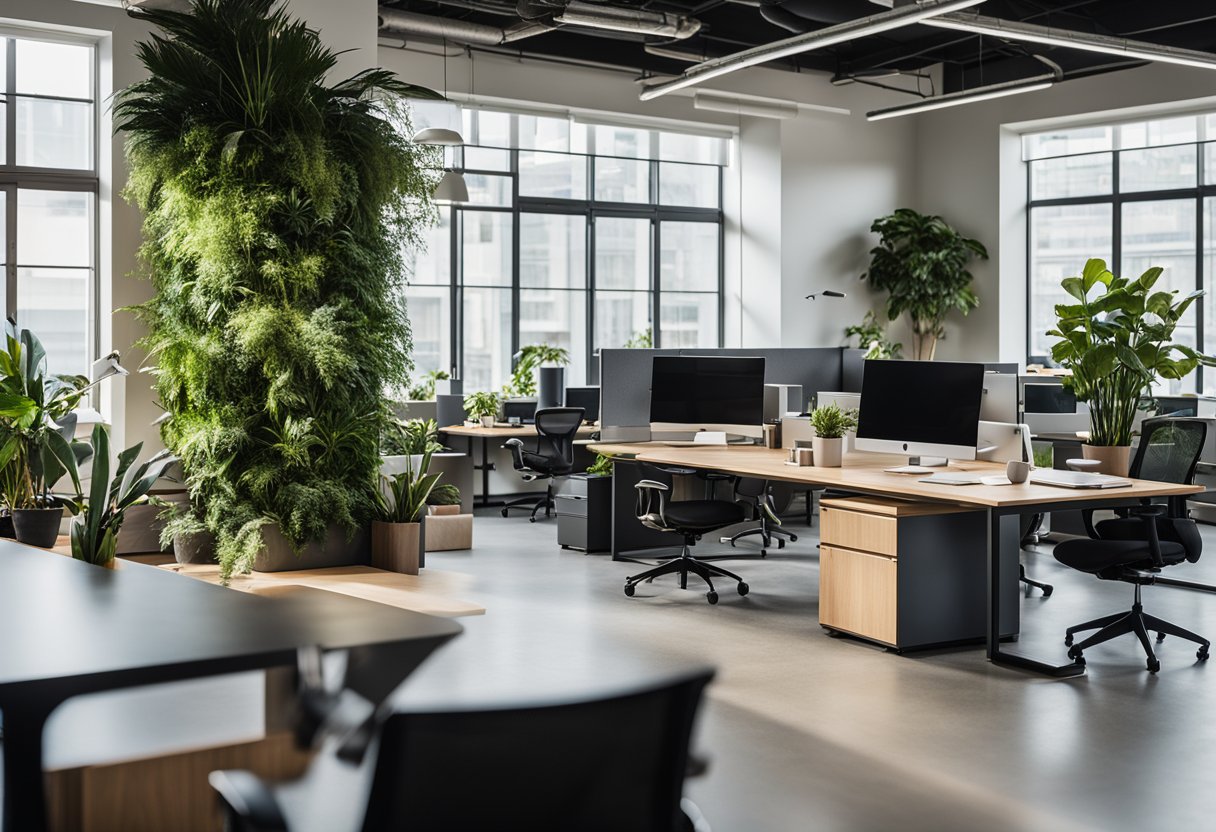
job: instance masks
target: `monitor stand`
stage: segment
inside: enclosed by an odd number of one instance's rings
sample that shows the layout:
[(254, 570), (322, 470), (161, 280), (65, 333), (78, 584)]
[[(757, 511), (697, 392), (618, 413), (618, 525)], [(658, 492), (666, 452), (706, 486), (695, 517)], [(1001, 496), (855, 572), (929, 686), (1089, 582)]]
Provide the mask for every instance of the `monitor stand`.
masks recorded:
[(949, 459), (944, 457), (919, 456), (911, 456), (909, 459), (909, 466), (934, 467), (944, 467), (949, 465)]

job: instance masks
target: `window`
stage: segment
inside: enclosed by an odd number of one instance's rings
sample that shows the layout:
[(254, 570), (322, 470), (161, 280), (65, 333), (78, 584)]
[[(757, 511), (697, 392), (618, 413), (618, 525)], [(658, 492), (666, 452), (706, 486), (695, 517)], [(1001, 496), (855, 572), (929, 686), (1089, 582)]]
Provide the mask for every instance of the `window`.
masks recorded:
[[(1216, 347), (1216, 249), (1212, 236), (1216, 228), (1216, 115), (1174, 117), (1108, 126), (1057, 130), (1023, 137), (1023, 155), (1028, 167), (1029, 333), (1028, 342), (1030, 355), (1049, 355), (1053, 340), (1045, 334), (1055, 323), (1054, 305), (1070, 301), (1059, 286), (1061, 278), (1079, 273), (1087, 257), (1102, 257), (1117, 275), (1135, 278), (1152, 265), (1165, 268), (1156, 287), (1185, 293), (1198, 288), (1207, 290), (1201, 309), (1194, 307), (1176, 331), (1177, 341), (1210, 351)], [(1216, 372), (1201, 368), (1185, 380), (1161, 382), (1161, 393), (1216, 391)]]
[(429, 233), (426, 252), (406, 252), (411, 277), (406, 296), (418, 370), (453, 369), (468, 390), (498, 389), (510, 379), (513, 354), (527, 344), (544, 343), (566, 348), (572, 357), (566, 380), (573, 386), (597, 381), (596, 352), (649, 336), (656, 346), (697, 348), (721, 346), (722, 268), (721, 170), (730, 150), (725, 139), (612, 125), (579, 123), (574, 119), (467, 109), (455, 114), (449, 104), (426, 103), (415, 107), (415, 127), (459, 125), (469, 145), (447, 151), (446, 164), (463, 171), (470, 193), (469, 203), (441, 208), (443, 222)]
[(96, 251), (97, 153), (95, 50), (91, 44), (0, 35), (0, 171), (0, 262), (5, 278), (5, 294), (0, 300), (0, 311), (38, 334), (47, 350), (51, 372), (87, 374), (95, 350), (93, 321), (97, 255)]

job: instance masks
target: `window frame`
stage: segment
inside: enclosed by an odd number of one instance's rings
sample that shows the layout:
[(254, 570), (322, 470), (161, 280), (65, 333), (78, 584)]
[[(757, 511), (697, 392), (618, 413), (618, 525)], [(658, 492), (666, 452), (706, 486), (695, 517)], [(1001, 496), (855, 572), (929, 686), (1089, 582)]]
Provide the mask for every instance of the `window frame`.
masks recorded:
[[(1026, 236), (1025, 240), (1026, 270), (1025, 278), (1026, 290), (1026, 350), (1028, 360), (1035, 337), (1033, 314), (1033, 228), (1032, 213), (1037, 208), (1095, 205), (1111, 205), (1112, 246), (1110, 269), (1115, 275), (1122, 275), (1123, 245), (1123, 209), (1125, 205), (1142, 202), (1181, 201), (1192, 200), (1195, 206), (1195, 289), (1205, 289), (1205, 281), (1212, 284), (1210, 291), (1216, 291), (1216, 274), (1204, 275), (1205, 246), (1204, 221), (1205, 198), (1216, 197), (1216, 182), (1205, 184), (1206, 174), (1205, 164), (1207, 145), (1216, 145), (1216, 136), (1208, 137), (1201, 133), (1196, 141), (1122, 148), (1116, 144), (1111, 150), (1038, 157), (1024, 162), (1026, 193)], [(1033, 199), (1033, 165), (1040, 161), (1086, 155), (1092, 155), (1097, 152), (1112, 153), (1111, 194)], [(1123, 192), (1121, 188), (1121, 156), (1125, 152), (1193, 145), (1196, 151), (1195, 187), (1173, 188)], [(1204, 352), (1206, 322), (1203, 303), (1194, 303), (1191, 308), (1195, 313), (1197, 350)], [(1195, 371), (1195, 391), (1202, 396), (1204, 389), (1204, 368), (1201, 364)]]
[[(3, 123), (5, 156), (0, 161), (0, 191), (5, 192), (5, 314), (23, 325), (17, 316), (18, 302), (17, 292), (19, 253), (17, 244), (18, 191), (25, 190), (69, 191), (90, 193), (93, 197), (89, 265), (71, 268), (89, 271), (89, 284), (86, 294), (86, 370), (99, 353), (101, 293), (100, 280), (100, 238), (101, 230), (100, 175), (101, 134), (100, 127), (100, 76), (99, 47), (96, 39), (63, 33), (0, 27), (0, 40), (5, 41), (5, 83), (0, 95), (5, 104)], [(92, 109), (90, 142), (91, 164), (87, 169), (42, 167), (16, 164), (17, 111), (16, 100), (17, 51), (15, 46), (18, 39), (86, 47), (90, 49), (90, 99), (22, 93), (20, 98), (88, 103)], [(55, 264), (22, 264), (28, 266), (49, 266)]]

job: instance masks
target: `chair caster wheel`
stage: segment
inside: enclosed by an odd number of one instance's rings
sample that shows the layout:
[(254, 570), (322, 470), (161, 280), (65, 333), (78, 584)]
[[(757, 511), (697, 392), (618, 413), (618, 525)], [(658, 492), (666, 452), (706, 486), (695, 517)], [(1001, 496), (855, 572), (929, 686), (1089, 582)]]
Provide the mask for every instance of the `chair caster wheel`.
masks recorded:
[(1147, 671), (1151, 673), (1157, 673), (1160, 669), (1160, 661), (1153, 659), (1151, 659), (1146, 662)]
[(717, 592), (712, 590), (706, 593), (706, 598), (709, 604), (716, 605), (719, 599)]
[(1074, 636), (1071, 634), (1066, 634), (1064, 641), (1066, 646), (1071, 646), (1074, 642)]
[(509, 516), (508, 514), (508, 510), (507, 508), (503, 508), (500, 513), (503, 518), (507, 518)]
[(1051, 586), (1047, 586), (1042, 589), (1042, 594), (1044, 598), (1051, 596), (1055, 588)]
[(1167, 635), (1163, 632), (1157, 632), (1156, 640), (1158, 643), (1163, 642)]
[(767, 550), (765, 549), (761, 549), (759, 553), (759, 557), (763, 558), (767, 556)]
[(741, 596), (745, 596), (749, 593), (750, 589), (749, 585), (745, 582), (740, 582), (737, 587), (738, 594)]
[(1084, 659), (1082, 650), (1075, 646), (1072, 646), (1068, 652), (1068, 657), (1083, 664)]
[(633, 597), (635, 594), (635, 586), (627, 583), (624, 587), (624, 594), (628, 597)]
[(1208, 660), (1209, 656), (1209, 650), (1208, 646), (1200, 647), (1196, 654), (1197, 660), (1202, 661)]
[(797, 542), (798, 538), (796, 535), (791, 533), (789, 537), (790, 542)]

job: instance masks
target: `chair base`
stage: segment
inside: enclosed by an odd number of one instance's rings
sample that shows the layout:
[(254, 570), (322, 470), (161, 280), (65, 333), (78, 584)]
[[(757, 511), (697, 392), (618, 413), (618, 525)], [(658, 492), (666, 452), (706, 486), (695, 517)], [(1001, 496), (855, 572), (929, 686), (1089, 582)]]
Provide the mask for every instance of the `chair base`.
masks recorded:
[(506, 502), (500, 510), (501, 516), (505, 518), (509, 516), (509, 510), (516, 508), (531, 508), (529, 521), (534, 523), (537, 519), (537, 515), (543, 508), (546, 519), (554, 515), (555, 504), (550, 486), (543, 497), (538, 498), (530, 496), (516, 499)]
[(1028, 598), (1031, 593), (1032, 588), (1037, 588), (1041, 590), (1044, 597), (1050, 597), (1054, 590), (1052, 585), (1034, 580), (1029, 578), (1023, 565), (1019, 565), (1019, 581), (1027, 586), (1026, 594)]
[(679, 555), (637, 575), (627, 577), (624, 587), (624, 595), (633, 597), (637, 583), (653, 581), (657, 577), (669, 574), (678, 574), (681, 589), (687, 589), (688, 577), (690, 573), (702, 579), (708, 587), (706, 598), (710, 604), (716, 604), (719, 599), (712, 578), (718, 577), (728, 578), (737, 582), (737, 590), (740, 596), (746, 596), (750, 589), (747, 583), (739, 576), (714, 564), (695, 558), (691, 553), (690, 544), (686, 543)]
[[(735, 547), (737, 542), (748, 537), (759, 536), (761, 546), (758, 556), (762, 558), (767, 555), (767, 550), (776, 542), (778, 549), (784, 549), (787, 539), (791, 542), (797, 542), (797, 535), (780, 528), (772, 528), (765, 523), (758, 527), (747, 529), (730, 537), (722, 537), (721, 541)], [(730, 558), (739, 558), (756, 557), (752, 555), (731, 555)]]
[[(1201, 636), (1174, 624), (1144, 613), (1141, 601), (1141, 587), (1137, 583), (1133, 605), (1130, 611), (1106, 616), (1071, 627), (1066, 630), (1065, 644), (1070, 647), (1067, 655), (1081, 665), (1085, 663), (1083, 652), (1090, 647), (1129, 633), (1135, 633), (1147, 657), (1146, 665), (1149, 672), (1156, 673), (1160, 668), (1160, 663), (1156, 656), (1148, 635), (1149, 631), (1156, 631), (1158, 644), (1169, 634), (1200, 645), (1196, 654), (1198, 661), (1206, 661), (1209, 656), (1210, 642)], [(1074, 645), (1074, 635), (1079, 632), (1095, 629), (1099, 631)]]

